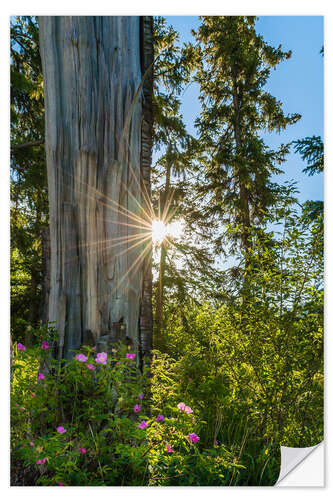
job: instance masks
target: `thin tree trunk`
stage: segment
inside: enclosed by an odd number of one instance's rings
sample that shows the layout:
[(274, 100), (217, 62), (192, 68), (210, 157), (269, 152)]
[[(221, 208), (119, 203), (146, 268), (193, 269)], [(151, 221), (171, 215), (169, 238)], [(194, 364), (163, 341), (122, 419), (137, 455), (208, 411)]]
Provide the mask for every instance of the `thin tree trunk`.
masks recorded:
[(165, 242), (162, 242), (161, 246), (161, 250), (159, 268), (159, 273), (157, 293), (156, 302), (156, 346), (158, 349), (162, 349), (163, 340), (162, 342), (163, 319), (164, 292), (165, 263), (166, 261), (166, 253)]
[(49, 227), (47, 227), (42, 229), (41, 233), (42, 247), (42, 276), (41, 311), (41, 315), (40, 313), (42, 324), (49, 320), (48, 319), (49, 298), (50, 292), (50, 236)]
[[(149, 271), (150, 261), (143, 258), (150, 253), (151, 240), (139, 243), (138, 236), (144, 233), (140, 220), (143, 210), (143, 183), (148, 190), (149, 176), (149, 127), (146, 113), (142, 124), (144, 92), (141, 88), (142, 76), (139, 16), (108, 16), (60, 17), (39, 17), (41, 51), (44, 79), (46, 120), (46, 138), (45, 145), (47, 158), (50, 214), (51, 279), (50, 285), (49, 320), (55, 322), (59, 334), (58, 357), (70, 357), (70, 349), (77, 349), (92, 338), (96, 342), (101, 335), (110, 335), (115, 325), (124, 324), (123, 332), (135, 348), (139, 348), (139, 337), (140, 311), (144, 302), (147, 310), (149, 301), (143, 291), (150, 287), (144, 281), (144, 266)], [(148, 339), (148, 325), (142, 338)]]
[[(236, 174), (238, 178), (239, 190), (239, 194), (241, 206), (241, 214), (242, 228), (241, 241), (244, 253), (245, 261), (245, 269), (248, 266), (250, 253), (250, 245), (249, 232), (251, 223), (250, 219), (249, 198), (245, 182), (243, 178), (242, 165), (238, 166)], [(241, 135), (240, 112), (240, 98), (238, 93), (236, 76), (234, 74), (233, 79), (233, 105), (235, 118), (234, 121), (234, 136), (236, 147), (236, 152), (240, 153), (242, 144)]]
[[(163, 324), (163, 316), (165, 276), (165, 270), (166, 258), (167, 254), (166, 241), (164, 240), (161, 244), (160, 258), (159, 269), (159, 275), (157, 292), (156, 301), (156, 345), (160, 350), (163, 346), (162, 336)], [(167, 162), (166, 169), (166, 176), (165, 187), (162, 200), (161, 207), (161, 213), (167, 216), (166, 211), (166, 204), (170, 197), (171, 169), (171, 165)]]

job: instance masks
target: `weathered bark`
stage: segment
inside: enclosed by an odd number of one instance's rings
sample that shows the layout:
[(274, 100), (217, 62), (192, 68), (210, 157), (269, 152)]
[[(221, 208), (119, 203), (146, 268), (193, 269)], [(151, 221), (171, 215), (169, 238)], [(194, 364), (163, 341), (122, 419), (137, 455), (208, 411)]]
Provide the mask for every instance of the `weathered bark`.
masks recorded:
[(143, 198), (142, 185), (149, 182), (151, 144), (148, 137), (142, 142), (141, 135), (150, 133), (143, 119), (144, 105), (144, 93), (140, 86), (143, 77), (140, 41), (140, 17), (106, 17), (39, 17), (41, 51), (44, 79), (46, 122), (46, 146), (50, 210), (51, 279), (50, 287), (49, 320), (55, 321), (59, 334), (58, 357), (70, 357), (70, 349), (78, 349), (81, 344), (111, 333), (116, 323), (125, 325), (124, 331), (135, 348), (139, 347), (139, 330), (140, 310), (144, 288), (144, 265), (149, 271), (150, 261), (143, 262), (151, 244), (150, 240), (130, 248), (137, 240), (133, 236), (144, 232), (138, 217), (142, 217)]
[[(141, 61), (142, 73), (146, 76), (143, 85), (143, 117), (141, 133), (141, 175), (142, 189), (144, 194), (143, 199), (143, 204), (144, 212), (149, 214), (151, 210), (150, 202), (151, 196), (151, 180), (150, 176), (151, 172), (152, 154), (153, 119), (152, 108), (153, 82), (153, 62), (154, 58), (153, 45), (153, 20), (152, 16), (141, 16)], [(141, 355), (143, 360), (149, 354), (152, 348), (153, 342), (152, 288), (152, 268), (151, 261), (153, 252), (149, 252), (144, 261), (144, 269), (142, 298), (140, 314), (140, 339)]]

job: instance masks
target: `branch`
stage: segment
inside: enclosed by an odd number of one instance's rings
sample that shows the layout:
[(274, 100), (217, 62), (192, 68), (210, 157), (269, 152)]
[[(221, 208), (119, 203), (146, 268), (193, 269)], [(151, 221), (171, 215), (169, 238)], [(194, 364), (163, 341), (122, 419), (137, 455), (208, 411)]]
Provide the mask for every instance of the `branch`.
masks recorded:
[(39, 140), (37, 141), (31, 141), (26, 143), (20, 144), (12, 144), (11, 147), (13, 149), (21, 149), (29, 147), (37, 146), (42, 145), (44, 145), (44, 140)]

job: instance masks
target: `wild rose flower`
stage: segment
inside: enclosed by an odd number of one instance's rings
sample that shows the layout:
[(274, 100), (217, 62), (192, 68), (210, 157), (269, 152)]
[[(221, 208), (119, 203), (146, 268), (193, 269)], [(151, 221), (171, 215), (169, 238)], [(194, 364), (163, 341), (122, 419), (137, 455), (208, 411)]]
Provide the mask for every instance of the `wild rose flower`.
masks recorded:
[(32, 448), (34, 446), (34, 442), (30, 441), (32, 442), (29, 442), (29, 444)]
[(169, 443), (168, 445), (167, 443), (166, 447), (166, 451), (169, 453), (173, 453), (174, 451)]
[(184, 409), (185, 413), (189, 414), (193, 413), (193, 411), (190, 407), (186, 406), (185, 407), (185, 411)]
[(42, 349), (48, 349), (49, 347), (49, 342), (44, 340), (43, 342), (42, 340)]
[(192, 433), (188, 435), (188, 439), (191, 443), (195, 443), (199, 441), (200, 439), (200, 437), (194, 433)]
[(94, 370), (97, 368), (95, 366), (91, 364), (87, 364), (86, 367), (90, 370)]
[(26, 350), (26, 346), (22, 345), (24, 344), (18, 343), (17, 346), (17, 350), (21, 351), (25, 351)]
[(147, 427), (147, 425), (148, 425), (146, 421), (142, 421), (139, 425), (138, 423), (138, 428), (143, 429)]
[(158, 414), (155, 420), (158, 422), (160, 422), (164, 421), (164, 416), (160, 414)]
[(40, 465), (38, 464), (44, 464), (46, 462), (46, 458), (42, 458), (44, 459), (40, 459), (36, 461), (36, 464)]
[(58, 426), (56, 430), (61, 434), (63, 434), (67, 432), (65, 428), (62, 426)]
[(96, 358), (95, 359), (96, 362), (105, 365), (107, 361), (107, 353), (103, 352), (99, 353), (98, 353)]
[(45, 375), (41, 372), (39, 372), (38, 376), (38, 380), (44, 380), (45, 379)]
[(141, 400), (143, 399), (143, 395), (141, 392), (138, 397), (139, 397), (140, 401)]
[(88, 359), (85, 355), (80, 353), (81, 354), (77, 354), (75, 357), (76, 360), (80, 362), (86, 362)]
[(127, 359), (134, 360), (136, 356), (136, 354), (134, 353), (127, 353), (126, 356)]
[(136, 413), (141, 411), (141, 406), (139, 404), (135, 404), (134, 408), (133, 409), (134, 412)]
[(83, 454), (86, 454), (87, 452), (86, 448), (80, 448), (80, 452)]
[(177, 408), (181, 411), (185, 411), (186, 406), (185, 403), (181, 402), (177, 405)]

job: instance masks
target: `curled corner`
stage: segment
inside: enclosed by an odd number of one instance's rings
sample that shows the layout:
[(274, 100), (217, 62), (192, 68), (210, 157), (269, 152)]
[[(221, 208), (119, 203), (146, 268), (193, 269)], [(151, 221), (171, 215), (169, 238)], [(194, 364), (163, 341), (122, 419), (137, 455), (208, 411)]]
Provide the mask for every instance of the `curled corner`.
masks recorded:
[[(314, 446), (302, 448), (297, 448), (282, 446), (280, 447), (281, 455), (281, 460), (280, 473), (277, 481), (275, 484), (276, 486), (280, 486), (281, 481), (302, 462), (315, 450), (322, 445), (323, 447), (323, 442), (322, 442)], [(323, 471), (319, 471), (319, 473), (323, 474)]]

